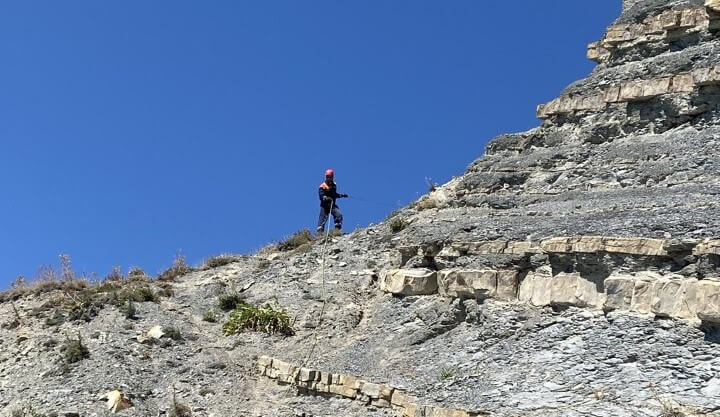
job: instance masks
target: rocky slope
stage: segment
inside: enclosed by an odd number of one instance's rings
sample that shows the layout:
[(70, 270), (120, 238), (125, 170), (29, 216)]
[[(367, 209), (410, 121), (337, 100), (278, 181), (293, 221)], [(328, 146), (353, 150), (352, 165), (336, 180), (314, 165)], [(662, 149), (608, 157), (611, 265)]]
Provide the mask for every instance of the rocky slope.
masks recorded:
[[(110, 414), (99, 396), (120, 389), (134, 406), (118, 413), (137, 416), (183, 415), (171, 405), (183, 403), (197, 416), (589, 416), (681, 416), (720, 415), (720, 53), (720, 3), (712, 0), (626, 0), (621, 16), (602, 39), (589, 45), (588, 56), (599, 64), (587, 78), (571, 85), (555, 100), (537, 108), (542, 124), (531, 131), (497, 137), (463, 175), (435, 190), (385, 222), (290, 252), (263, 251), (223, 266), (192, 271), (175, 279), (159, 302), (136, 302), (136, 320), (127, 319), (121, 308), (106, 305), (87, 320), (57, 320), (55, 297), (75, 297), (69, 288), (32, 296), (8, 295), (0, 306), (4, 326), (0, 330), (0, 414), (8, 416), (29, 405), (46, 414), (97, 416)], [(224, 312), (217, 324), (202, 320), (221, 294), (240, 292), (251, 305), (270, 303), (288, 310), (296, 334), (288, 336), (252, 332), (223, 336)], [(73, 363), (63, 358), (63, 345), (80, 334), (88, 356)], [(158, 324), (170, 333), (151, 344), (144, 334)], [(327, 249), (325, 275), (320, 262)], [(144, 284), (159, 290), (158, 282)]]

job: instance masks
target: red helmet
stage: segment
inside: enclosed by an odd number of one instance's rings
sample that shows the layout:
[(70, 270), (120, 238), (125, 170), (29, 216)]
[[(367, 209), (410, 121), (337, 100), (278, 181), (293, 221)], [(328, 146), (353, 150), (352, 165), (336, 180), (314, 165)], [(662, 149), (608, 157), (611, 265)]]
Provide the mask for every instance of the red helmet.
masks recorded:
[(327, 169), (325, 172), (325, 176), (328, 177), (334, 177), (334, 170), (332, 169)]

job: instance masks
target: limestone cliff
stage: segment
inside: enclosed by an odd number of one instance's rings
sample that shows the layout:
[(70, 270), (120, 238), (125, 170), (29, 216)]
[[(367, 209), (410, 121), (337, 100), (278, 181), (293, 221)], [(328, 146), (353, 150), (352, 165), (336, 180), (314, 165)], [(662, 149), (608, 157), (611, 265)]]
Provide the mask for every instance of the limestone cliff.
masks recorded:
[[(173, 404), (184, 403), (195, 416), (358, 416), (456, 417), (483, 416), (710, 416), (720, 411), (720, 46), (720, 2), (713, 0), (624, 0), (622, 15), (588, 49), (588, 57), (599, 64), (588, 77), (572, 84), (555, 99), (538, 107), (539, 126), (531, 131), (496, 137), (466, 172), (377, 225), (289, 252), (268, 250), (177, 274), (177, 279), (158, 282), (135, 276), (106, 287), (93, 287), (94, 293), (110, 294), (140, 284), (165, 295), (158, 302), (135, 302), (136, 318), (130, 321), (126, 309), (99, 302), (68, 283), (46, 286), (45, 291), (19, 289), (4, 295), (0, 336), (0, 404), (4, 417), (28, 404), (64, 415), (100, 416), (110, 413), (97, 398), (116, 398), (115, 409), (127, 415), (182, 415)], [(249, 305), (282, 305), (292, 318), (293, 335), (248, 332), (225, 337), (221, 326), (228, 314), (220, 313), (218, 324), (207, 320), (220, 295), (240, 293)], [(68, 360), (62, 343), (79, 335), (87, 350)], [(69, 300), (82, 314), (62, 308), (57, 300)], [(326, 249), (326, 274), (319, 268)]]

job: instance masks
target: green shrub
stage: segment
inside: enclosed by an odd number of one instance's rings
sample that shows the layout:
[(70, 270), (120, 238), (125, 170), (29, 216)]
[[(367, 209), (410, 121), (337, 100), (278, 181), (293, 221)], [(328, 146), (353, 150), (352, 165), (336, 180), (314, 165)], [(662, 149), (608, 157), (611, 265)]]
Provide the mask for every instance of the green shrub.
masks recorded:
[(246, 304), (237, 307), (237, 309), (231, 313), (227, 321), (223, 326), (224, 333), (228, 335), (242, 332), (243, 330), (262, 331), (270, 334), (279, 333), (287, 335), (294, 334), (288, 314), (283, 309), (277, 310), (268, 304), (262, 307), (257, 307)]
[(390, 220), (389, 224), (390, 228), (393, 233), (397, 233), (403, 230), (407, 225), (407, 223), (403, 218), (399, 217), (395, 217)]
[(218, 316), (216, 312), (214, 310), (210, 309), (205, 312), (203, 316), (203, 321), (213, 323), (217, 322)]
[(295, 249), (305, 244), (311, 243), (313, 241), (313, 237), (311, 233), (307, 228), (303, 230), (299, 231), (289, 237), (285, 240), (277, 244), (277, 249), (281, 251), (290, 251)]
[(136, 309), (132, 300), (128, 299), (126, 303), (124, 305), (121, 310), (125, 317), (132, 320), (136, 319)]
[(162, 330), (165, 336), (173, 340), (178, 341), (183, 340), (182, 334), (178, 328), (169, 326), (170, 327), (163, 327)]
[(439, 374), (438, 377), (439, 381), (445, 381), (453, 378), (457, 375), (458, 371), (459, 370), (455, 367), (446, 367), (441, 369)]
[(244, 298), (240, 294), (234, 293), (227, 293), (219, 296), (218, 299), (218, 307), (223, 311), (230, 311), (235, 309), (239, 306), (245, 304)]
[(86, 346), (82, 342), (81, 337), (78, 333), (77, 339), (73, 339), (67, 338), (67, 339), (62, 348), (63, 356), (64, 363), (68, 365), (82, 360), (89, 357), (89, 352)]
[(141, 286), (137, 287), (129, 288), (122, 292), (119, 296), (122, 301), (130, 300), (136, 302), (159, 302), (159, 296), (148, 286)]
[(239, 257), (230, 255), (220, 255), (213, 257), (209, 258), (205, 263), (205, 268), (215, 268), (238, 262), (241, 260)]

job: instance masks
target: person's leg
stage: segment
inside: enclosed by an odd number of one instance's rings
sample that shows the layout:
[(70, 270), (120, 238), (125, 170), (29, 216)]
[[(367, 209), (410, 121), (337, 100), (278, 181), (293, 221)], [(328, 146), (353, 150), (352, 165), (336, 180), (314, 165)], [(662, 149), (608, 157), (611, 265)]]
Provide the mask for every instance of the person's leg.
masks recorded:
[(332, 208), (332, 213), (335, 225), (335, 229), (340, 230), (342, 229), (343, 217), (340, 208), (336, 205)]
[(324, 229), (326, 223), (328, 219), (330, 212), (329, 208), (321, 205), (320, 210), (319, 221), (318, 219), (317, 233), (321, 233)]

